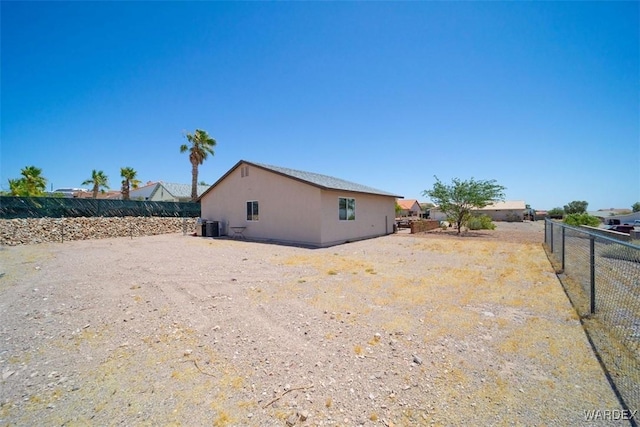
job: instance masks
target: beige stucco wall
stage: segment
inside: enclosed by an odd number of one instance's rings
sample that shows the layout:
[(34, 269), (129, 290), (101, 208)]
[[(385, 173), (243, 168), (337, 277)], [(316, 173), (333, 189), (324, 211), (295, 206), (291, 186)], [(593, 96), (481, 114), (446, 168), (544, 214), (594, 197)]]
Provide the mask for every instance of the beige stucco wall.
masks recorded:
[(151, 201), (178, 201), (178, 199), (174, 197), (161, 185), (159, 185), (159, 187), (152, 196), (152, 197), (148, 199)]
[[(395, 198), (369, 194), (338, 191), (322, 191), (322, 237), (321, 246), (328, 246), (349, 241), (379, 236), (392, 233), (395, 219)], [(339, 220), (339, 201), (340, 197), (354, 198), (356, 207), (355, 220), (351, 221)]]
[(497, 221), (508, 221), (516, 219), (514, 218), (519, 218), (519, 220), (522, 220), (524, 216), (524, 210), (518, 210), (511, 209), (507, 210), (484, 210), (474, 211), (473, 213), (477, 215), (483, 214), (489, 216), (492, 220)]
[[(250, 165), (248, 176), (242, 176), (243, 163), (206, 194), (201, 200), (201, 212), (204, 219), (223, 222), (225, 234), (231, 235), (230, 226), (245, 226), (244, 236), (248, 238), (314, 246), (329, 246), (347, 241), (383, 235), (392, 232), (395, 213), (395, 198), (347, 192), (327, 191), (299, 181)], [(356, 221), (340, 221), (338, 211), (338, 197), (351, 197), (356, 199)], [(246, 221), (246, 201), (258, 200), (259, 206), (259, 221)]]
[[(245, 226), (244, 234), (247, 238), (273, 240), (292, 243), (313, 244), (320, 241), (320, 189), (308, 185), (256, 167), (249, 166), (249, 176), (241, 177), (241, 167), (237, 168), (201, 199), (201, 216), (207, 220), (222, 221), (225, 225), (226, 234), (234, 234), (228, 226)], [(246, 201), (258, 200), (259, 206), (259, 221), (246, 221)]]
[[(489, 216), (492, 220), (497, 221), (505, 221), (509, 220), (512, 215), (517, 215), (521, 220), (524, 215), (524, 210), (484, 210), (478, 210), (472, 211), (472, 215), (485, 215)], [(438, 209), (432, 208), (430, 211), (430, 219), (443, 221), (447, 220), (447, 216)]]

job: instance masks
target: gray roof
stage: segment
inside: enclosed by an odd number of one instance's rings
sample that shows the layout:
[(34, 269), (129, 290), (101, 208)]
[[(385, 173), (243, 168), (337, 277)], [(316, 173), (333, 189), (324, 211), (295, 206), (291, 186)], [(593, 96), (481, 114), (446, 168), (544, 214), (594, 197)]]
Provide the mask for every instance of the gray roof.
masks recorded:
[[(191, 197), (191, 184), (168, 183), (160, 181), (158, 184), (162, 185), (170, 194), (177, 198), (187, 198)], [(202, 195), (209, 187), (208, 185), (197, 185), (197, 192), (198, 196)], [(156, 191), (160, 187), (156, 186)]]
[(324, 189), (348, 191), (395, 197), (401, 197), (388, 192), (371, 187), (326, 175), (316, 173), (297, 170), (283, 167), (245, 161), (244, 163), (252, 164), (272, 171), (310, 184)]
[(241, 160), (221, 177), (203, 193), (199, 193), (199, 200), (215, 187), (242, 164), (252, 165), (308, 184), (322, 189), (355, 192), (399, 198), (404, 197), (397, 195), (371, 187), (333, 177), (326, 175), (316, 173), (297, 170), (283, 167), (251, 162), (243, 160)]

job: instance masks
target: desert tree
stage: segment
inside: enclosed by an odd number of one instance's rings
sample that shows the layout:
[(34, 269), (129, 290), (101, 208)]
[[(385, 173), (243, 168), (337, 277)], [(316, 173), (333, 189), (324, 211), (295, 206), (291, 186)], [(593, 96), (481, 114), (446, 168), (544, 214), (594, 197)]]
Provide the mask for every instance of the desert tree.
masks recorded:
[(640, 202), (635, 202), (631, 207), (633, 212), (640, 212)]
[(216, 145), (216, 140), (208, 135), (206, 131), (197, 128), (193, 134), (188, 133), (184, 136), (190, 144), (182, 144), (180, 147), (180, 153), (189, 152), (189, 158), (192, 168), (192, 184), (191, 197), (192, 201), (196, 200), (198, 196), (197, 192), (198, 180), (198, 168), (207, 158), (209, 154), (213, 156), (214, 154), (214, 148)]
[(122, 167), (121, 170), (122, 183), (121, 190), (123, 200), (130, 200), (130, 192), (131, 188), (136, 189), (138, 188), (141, 182), (137, 178), (137, 171), (131, 167)]
[(547, 212), (547, 216), (550, 218), (555, 219), (561, 219), (564, 217), (565, 213), (563, 208), (559, 207), (554, 207)]
[(569, 215), (570, 214), (578, 214), (585, 213), (587, 210), (588, 202), (584, 201), (573, 201), (564, 206), (564, 210), (565, 214)]
[(500, 185), (494, 180), (475, 180), (474, 178), (464, 181), (454, 177), (451, 184), (444, 184), (437, 177), (432, 189), (423, 191), (423, 195), (429, 197), (439, 208), (444, 213), (457, 225), (458, 234), (460, 234), (462, 227), (466, 225), (470, 218), (472, 210), (480, 209), (487, 206), (492, 203), (504, 199), (504, 193), (505, 187)]
[(108, 177), (104, 173), (102, 170), (98, 171), (94, 169), (90, 178), (82, 182), (82, 185), (92, 185), (93, 198), (96, 199), (99, 191), (105, 189), (109, 189), (108, 181)]

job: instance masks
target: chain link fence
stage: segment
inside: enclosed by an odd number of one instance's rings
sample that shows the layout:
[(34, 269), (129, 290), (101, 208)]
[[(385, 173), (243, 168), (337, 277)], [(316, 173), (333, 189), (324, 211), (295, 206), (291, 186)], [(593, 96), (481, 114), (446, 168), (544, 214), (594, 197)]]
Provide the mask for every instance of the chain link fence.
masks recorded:
[(623, 405), (629, 410), (640, 410), (640, 246), (635, 242), (626, 242), (591, 231), (546, 219), (545, 224), (545, 248), (551, 261), (566, 292), (581, 319), (590, 341)]

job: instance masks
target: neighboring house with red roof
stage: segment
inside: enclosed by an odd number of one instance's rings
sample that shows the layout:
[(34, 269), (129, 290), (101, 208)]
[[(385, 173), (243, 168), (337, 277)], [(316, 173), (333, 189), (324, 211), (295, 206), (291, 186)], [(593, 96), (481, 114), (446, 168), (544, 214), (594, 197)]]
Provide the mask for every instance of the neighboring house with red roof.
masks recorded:
[(200, 196), (202, 219), (222, 224), (220, 235), (228, 234), (230, 230), (240, 230), (244, 237), (255, 240), (316, 247), (324, 247), (393, 233), (395, 220), (395, 202), (400, 196), (363, 185), (325, 175), (241, 160)]
[(397, 202), (401, 209), (397, 216), (401, 217), (419, 217), (422, 212), (422, 209), (419, 203), (416, 199), (407, 199), (405, 200), (398, 200)]

